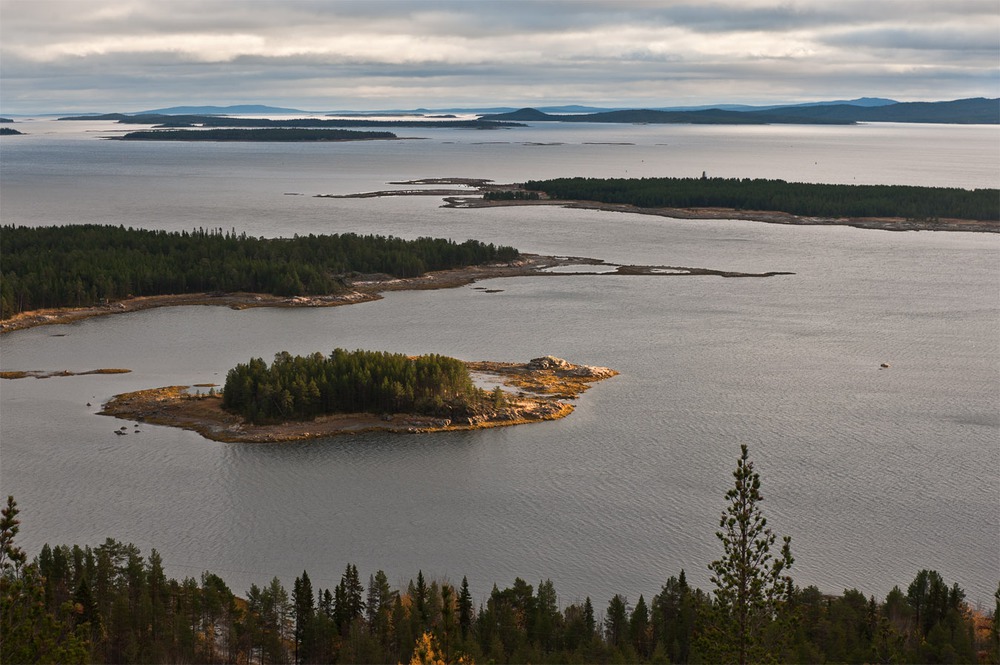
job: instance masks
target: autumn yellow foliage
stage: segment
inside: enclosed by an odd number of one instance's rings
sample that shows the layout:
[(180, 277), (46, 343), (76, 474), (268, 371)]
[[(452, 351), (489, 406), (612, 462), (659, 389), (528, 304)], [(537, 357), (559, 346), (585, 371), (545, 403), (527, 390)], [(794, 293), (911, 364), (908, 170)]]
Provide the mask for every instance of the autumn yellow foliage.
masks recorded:
[[(441, 653), (434, 636), (425, 631), (417, 641), (410, 661), (410, 665), (450, 665), (445, 659), (444, 654)], [(458, 665), (475, 665), (474, 660), (470, 657), (466, 655), (462, 655), (454, 662)]]
[(434, 636), (429, 633), (424, 632), (418, 640), (415, 646), (413, 654), (411, 658), (410, 665), (447, 665), (446, 661), (440, 656)]

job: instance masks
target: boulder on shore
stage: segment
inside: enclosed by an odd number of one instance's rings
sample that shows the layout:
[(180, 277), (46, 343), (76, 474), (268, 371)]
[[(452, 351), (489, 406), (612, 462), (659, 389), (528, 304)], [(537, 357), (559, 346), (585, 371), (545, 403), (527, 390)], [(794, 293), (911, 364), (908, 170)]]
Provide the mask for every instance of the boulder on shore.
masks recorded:
[(527, 365), (528, 369), (533, 370), (558, 369), (570, 369), (573, 367), (568, 361), (549, 355), (542, 357), (531, 359)]
[(618, 373), (609, 368), (584, 365), (574, 365), (563, 359), (549, 355), (532, 359), (527, 364), (527, 370), (553, 370), (563, 376), (574, 376), (601, 379), (613, 376)]

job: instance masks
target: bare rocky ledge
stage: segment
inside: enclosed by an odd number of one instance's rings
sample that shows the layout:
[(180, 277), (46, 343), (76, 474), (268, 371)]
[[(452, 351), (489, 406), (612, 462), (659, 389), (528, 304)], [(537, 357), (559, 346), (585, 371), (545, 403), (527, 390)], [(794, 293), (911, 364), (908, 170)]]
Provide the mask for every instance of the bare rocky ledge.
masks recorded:
[[(466, 362), (471, 373), (506, 385), (504, 405), (480, 416), (454, 421), (444, 418), (403, 413), (389, 414), (354, 413), (322, 416), (310, 421), (294, 421), (271, 425), (253, 425), (221, 408), (222, 400), (219, 394), (191, 394), (187, 386), (171, 386), (121, 394), (114, 397), (103, 406), (100, 414), (130, 421), (169, 426), (195, 431), (209, 439), (225, 442), (285, 442), (375, 431), (411, 433), (472, 430), (531, 423), (564, 418), (575, 409), (567, 400), (573, 400), (593, 383), (619, 374), (610, 368), (576, 365), (549, 355), (523, 363), (485, 362)], [(124, 427), (114, 432), (120, 436), (126, 434)]]

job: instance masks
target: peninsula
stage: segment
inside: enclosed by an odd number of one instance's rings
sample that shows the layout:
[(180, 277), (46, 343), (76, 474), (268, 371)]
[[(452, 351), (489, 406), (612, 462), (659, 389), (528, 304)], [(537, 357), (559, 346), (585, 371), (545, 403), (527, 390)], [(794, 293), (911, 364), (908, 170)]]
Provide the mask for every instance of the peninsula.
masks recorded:
[(467, 189), (425, 189), (385, 190), (344, 195), (318, 194), (322, 198), (369, 198), (387, 196), (438, 196), (443, 198), (445, 208), (478, 208), (504, 206), (549, 206), (651, 215), (680, 219), (715, 219), (756, 221), (774, 224), (839, 226), (896, 231), (920, 230), (1000, 233), (1000, 209), (995, 205), (1000, 193), (997, 189), (964, 190), (956, 188), (848, 185), (793, 183), (777, 180), (704, 178), (614, 179), (568, 178), (499, 185), (488, 179), (460, 178), (437, 178), (388, 183), (398, 185), (458, 185)]
[(3, 227), (4, 245), (2, 257), (5, 269), (0, 275), (0, 333), (164, 306), (220, 305), (238, 309), (257, 307), (330, 307), (377, 300), (386, 291), (461, 287), (484, 279), (520, 276), (563, 278), (585, 275), (602, 278), (641, 275), (668, 276), (768, 277), (790, 273), (778, 271), (747, 273), (686, 266), (642, 266), (613, 264), (594, 258), (521, 254), (517, 249), (470, 240), (462, 243), (426, 237), (411, 241), (391, 237), (344, 235), (265, 239), (214, 230), (179, 233), (87, 225), (59, 227)]
[[(525, 363), (465, 362), (441, 356), (406, 357), (400, 354), (336, 350), (328, 359), (318, 354), (305, 358), (278, 354), (269, 369), (259, 358), (230, 371), (224, 393), (192, 394), (187, 386), (171, 386), (117, 395), (105, 404), (100, 414), (133, 421), (192, 430), (211, 440), (230, 442), (278, 442), (320, 438), (373, 431), (412, 433), (482, 429), (560, 419), (570, 414), (575, 407), (566, 401), (574, 399), (594, 383), (618, 374), (610, 368), (573, 364), (549, 355)], [(271, 378), (304, 377), (320, 365), (331, 374), (318, 386), (315, 377), (295, 388), (275, 392), (269, 387)], [(349, 383), (356, 373), (374, 372), (382, 378), (361, 384)], [(475, 386), (475, 381), (495, 384), (491, 391)], [(281, 417), (272, 409), (284, 410), (288, 417)], [(393, 410), (392, 405), (405, 405), (407, 410)], [(272, 410), (262, 413), (265, 403)]]

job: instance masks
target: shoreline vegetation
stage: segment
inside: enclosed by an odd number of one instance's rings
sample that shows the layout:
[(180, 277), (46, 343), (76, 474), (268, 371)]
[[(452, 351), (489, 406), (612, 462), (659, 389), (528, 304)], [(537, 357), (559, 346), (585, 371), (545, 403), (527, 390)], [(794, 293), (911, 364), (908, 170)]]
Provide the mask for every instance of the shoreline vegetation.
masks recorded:
[(980, 210), (987, 210), (986, 219), (965, 218), (944, 209), (944, 214), (916, 217), (880, 215), (864, 216), (813, 214), (798, 214), (781, 210), (738, 208), (711, 204), (711, 191), (702, 202), (686, 205), (655, 205), (607, 200), (576, 198), (571, 195), (554, 195), (547, 190), (555, 190), (568, 181), (595, 184), (647, 184), (658, 180), (660, 193), (678, 183), (699, 183), (704, 179), (588, 179), (578, 178), (505, 184), (497, 184), (488, 179), (464, 178), (430, 178), (387, 183), (394, 185), (450, 185), (467, 187), (463, 190), (449, 188), (386, 190), (341, 195), (319, 194), (315, 198), (372, 198), (398, 196), (434, 196), (443, 198), (445, 208), (477, 208), (519, 206), (555, 206), (576, 209), (642, 214), (681, 219), (716, 220), (738, 220), (790, 225), (841, 226), (892, 231), (954, 231), (1000, 233), (1000, 221), (988, 217), (1000, 215), (996, 204), (1000, 191), (991, 189), (965, 190), (926, 187), (819, 185), (778, 181), (741, 181), (733, 179), (706, 179), (709, 186), (747, 182), (784, 188), (800, 188), (808, 194), (851, 196), (875, 190), (888, 190), (910, 200), (939, 193), (965, 195), (977, 199), (973, 204)]
[[(492, 393), (476, 388), (479, 404), (465, 415), (453, 418), (409, 412), (327, 412), (310, 419), (255, 423), (227, 409), (225, 393), (191, 393), (188, 386), (170, 386), (120, 394), (108, 401), (99, 413), (125, 420), (175, 427), (194, 431), (209, 439), (222, 442), (268, 443), (295, 441), (374, 431), (413, 433), (474, 430), (517, 425), (564, 418), (575, 408), (564, 400), (573, 400), (588, 389), (593, 383), (619, 374), (610, 368), (575, 365), (550, 355), (524, 363), (454, 361), (465, 371), (480, 378), (497, 384)], [(280, 353), (274, 364), (294, 362)]]

